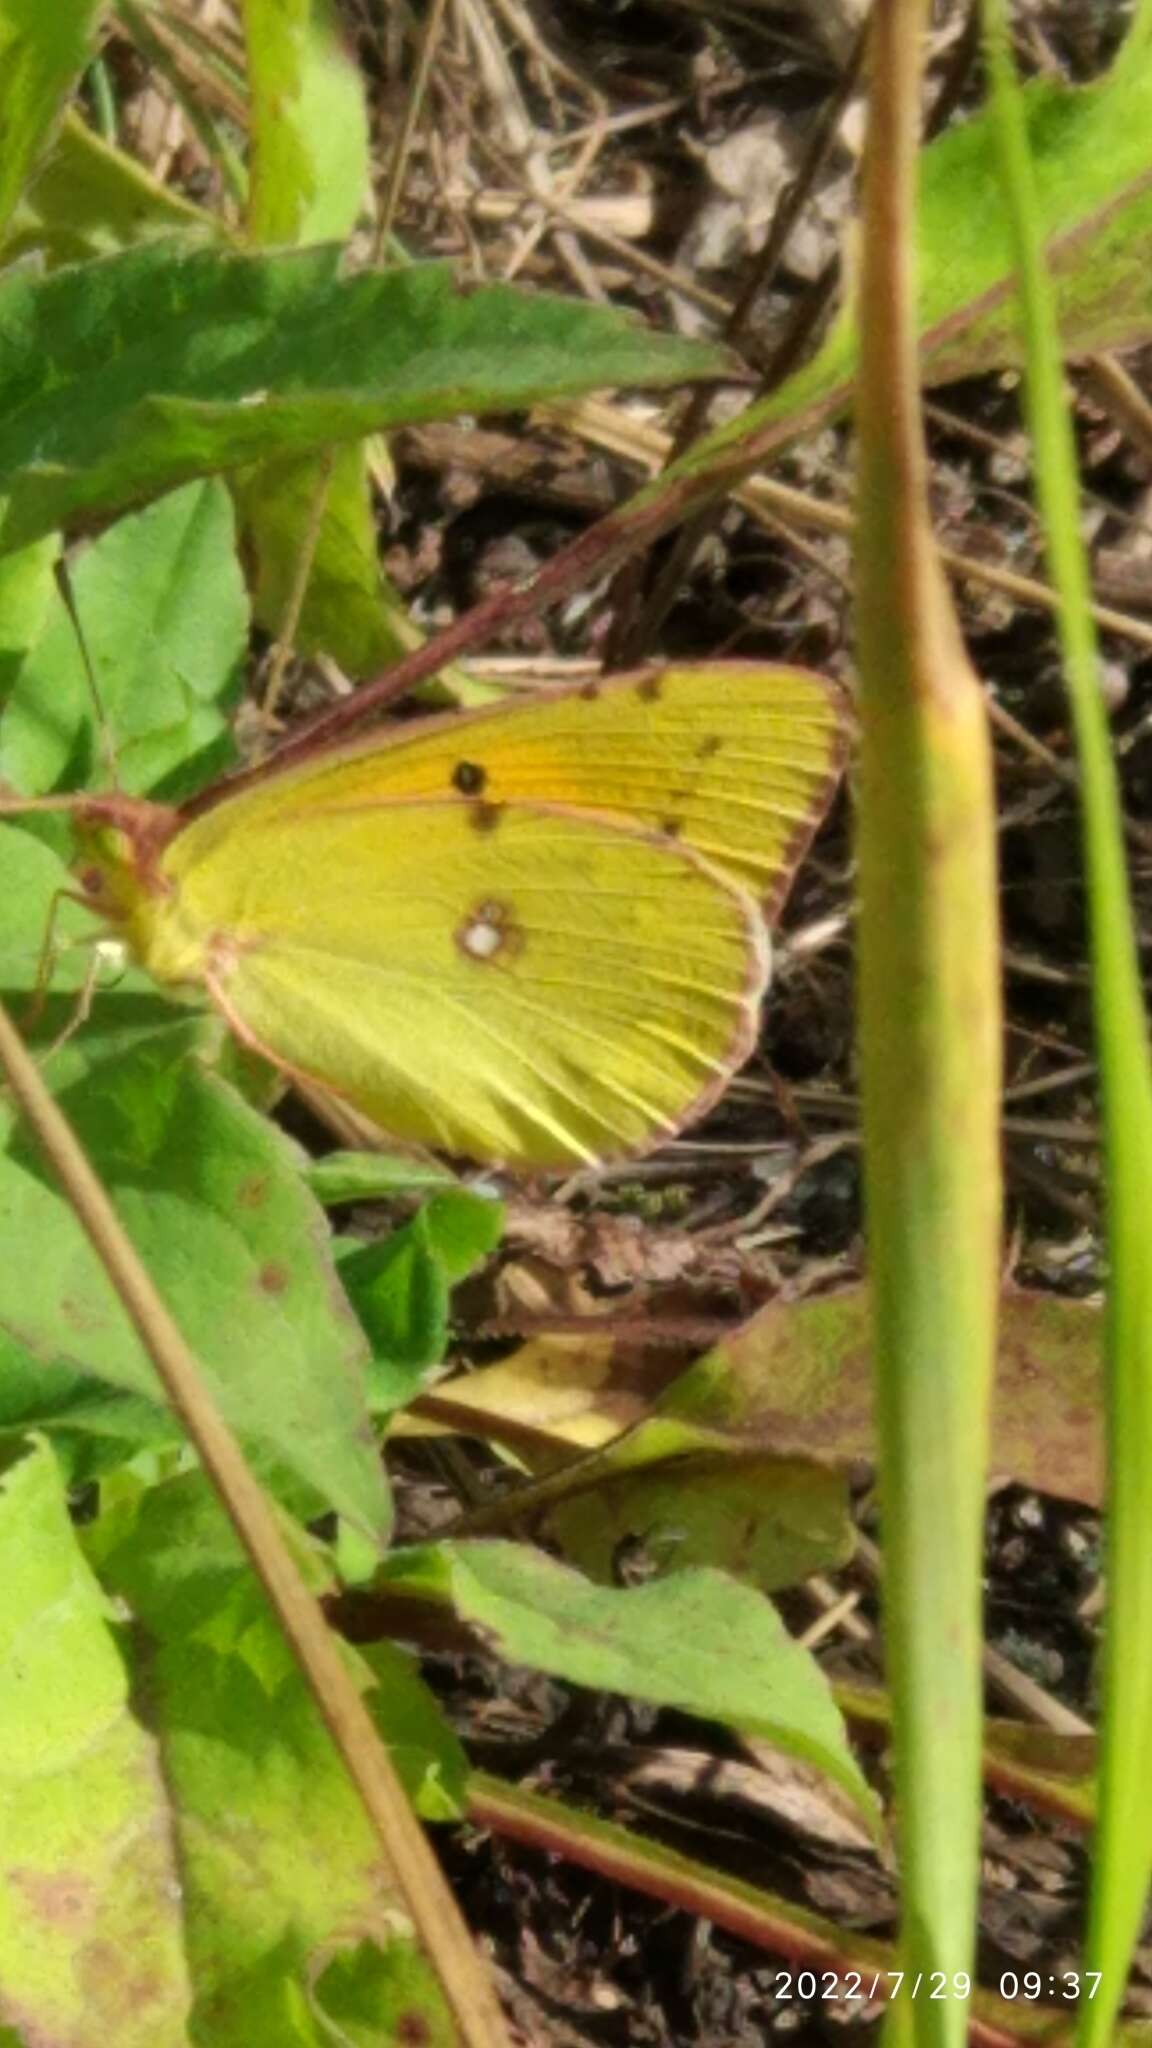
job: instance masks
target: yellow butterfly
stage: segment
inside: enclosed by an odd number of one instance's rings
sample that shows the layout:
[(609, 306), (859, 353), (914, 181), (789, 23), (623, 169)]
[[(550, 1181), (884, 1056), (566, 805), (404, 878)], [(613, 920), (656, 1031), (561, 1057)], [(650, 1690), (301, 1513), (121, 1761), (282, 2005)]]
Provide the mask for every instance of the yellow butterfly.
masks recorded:
[(239, 1037), (286, 1072), (324, 1084), (400, 1139), (519, 1168), (558, 1168), (644, 1150), (701, 1114), (752, 1050), (770, 963), (767, 925), (836, 786), (847, 727), (839, 695), (815, 674), (748, 664), (716, 664), (648, 672), (481, 710), (399, 725), (230, 791), (226, 782), (183, 813), (125, 797), (76, 799), (85, 900), (120, 929), (138, 963), (162, 984), (200, 983)]

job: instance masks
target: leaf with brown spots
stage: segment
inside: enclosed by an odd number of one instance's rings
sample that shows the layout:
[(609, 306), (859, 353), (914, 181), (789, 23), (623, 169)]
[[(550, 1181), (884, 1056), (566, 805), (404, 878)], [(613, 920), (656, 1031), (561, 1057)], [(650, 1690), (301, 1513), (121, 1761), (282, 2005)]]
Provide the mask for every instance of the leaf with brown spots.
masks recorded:
[[(500, 1364), (440, 1385), (419, 1404), (419, 1414), (445, 1426), (476, 1431), (516, 1445), (538, 1469), (607, 1446), (651, 1417), (699, 1429), (701, 1442), (780, 1459), (809, 1458), (831, 1465), (874, 1459), (875, 1447), (866, 1291), (858, 1286), (806, 1301), (770, 1305), (686, 1370), (668, 1348), (604, 1335), (538, 1337)], [(1104, 1469), (1100, 1315), (1095, 1307), (1049, 1294), (1010, 1289), (1002, 1295), (998, 1370), (992, 1422), (991, 1469), (1038, 1489), (1096, 1506), (1102, 1499)]]
[[(350, 1516), (369, 1540), (381, 1542), (388, 1518), (387, 1493), (368, 1425), (365, 1392), (367, 1345), (337, 1282), (324, 1215), (300, 1180), (291, 1151), (273, 1125), (189, 1053), (199, 1042), (200, 1025), (177, 1010), (158, 1025), (148, 997), (137, 1043), (101, 1059), (98, 1033), (69, 1042), (54, 1064), (63, 1102), (130, 1235), (194, 1348), (220, 1407), (288, 1499), (333, 1507)], [(23, 1373), (7, 1415), (28, 1418), (98, 1437), (117, 1432), (109, 1388), (135, 1396), (125, 1433), (136, 1441), (146, 1401), (156, 1409), (155, 1437), (171, 1432), (151, 1365), (71, 1210), (45, 1174), (37, 1152), (0, 1103), (0, 1201), (5, 1227), (5, 1257), (0, 1263), (0, 1334), (14, 1350), (53, 1369), (42, 1400)], [(87, 1407), (79, 1406), (84, 1378), (91, 1383)]]

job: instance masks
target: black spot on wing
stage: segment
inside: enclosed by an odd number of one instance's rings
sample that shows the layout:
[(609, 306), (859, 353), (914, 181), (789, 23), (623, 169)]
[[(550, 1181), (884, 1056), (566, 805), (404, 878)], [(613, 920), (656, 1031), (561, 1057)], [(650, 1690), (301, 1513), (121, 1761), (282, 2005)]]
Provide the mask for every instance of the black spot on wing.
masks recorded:
[(456, 763), (451, 774), (451, 784), (462, 795), (473, 797), (482, 796), (489, 779), (487, 769), (481, 764), (468, 760), (463, 760)]

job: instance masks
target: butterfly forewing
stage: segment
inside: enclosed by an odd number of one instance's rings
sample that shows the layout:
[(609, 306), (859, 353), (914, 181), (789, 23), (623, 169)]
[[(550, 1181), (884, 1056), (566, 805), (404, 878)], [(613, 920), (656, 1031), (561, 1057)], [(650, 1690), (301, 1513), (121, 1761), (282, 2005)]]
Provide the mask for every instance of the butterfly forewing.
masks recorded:
[(836, 785), (844, 751), (846, 722), (841, 697), (822, 678), (801, 670), (724, 663), (654, 671), (503, 705), (464, 717), (420, 721), (309, 762), (207, 812), (183, 837), (204, 846), (242, 821), (434, 798), (495, 806), (525, 802), (609, 814), (692, 847), (754, 892), (770, 914), (778, 905)]
[(180, 873), (181, 916), (206, 935), (206, 984), (239, 1033), (282, 1065), (342, 1093), (397, 1137), (518, 1166), (555, 1167), (642, 1150), (699, 1113), (754, 1044), (757, 1008), (767, 977), (767, 942), (751, 899), (685, 848), (559, 809), (432, 801), (251, 818), (215, 857), (207, 851)]

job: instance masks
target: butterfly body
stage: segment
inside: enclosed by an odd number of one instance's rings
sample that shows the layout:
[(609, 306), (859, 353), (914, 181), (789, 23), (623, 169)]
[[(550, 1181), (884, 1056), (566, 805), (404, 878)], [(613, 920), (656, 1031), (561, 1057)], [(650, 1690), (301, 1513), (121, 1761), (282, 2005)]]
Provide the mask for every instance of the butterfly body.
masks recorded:
[(286, 1070), (331, 1086), (399, 1138), (512, 1165), (559, 1167), (645, 1149), (700, 1113), (752, 1049), (770, 961), (762, 904), (774, 908), (837, 780), (845, 724), (834, 692), (804, 672), (718, 665), (709, 670), (681, 669), (405, 726), (282, 771), (182, 815), (111, 799), (82, 825), (81, 875), (91, 903), (117, 924), (140, 965), (162, 983), (199, 982), (239, 1035)]

